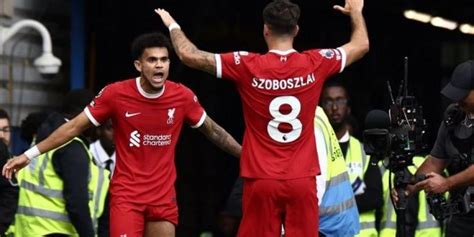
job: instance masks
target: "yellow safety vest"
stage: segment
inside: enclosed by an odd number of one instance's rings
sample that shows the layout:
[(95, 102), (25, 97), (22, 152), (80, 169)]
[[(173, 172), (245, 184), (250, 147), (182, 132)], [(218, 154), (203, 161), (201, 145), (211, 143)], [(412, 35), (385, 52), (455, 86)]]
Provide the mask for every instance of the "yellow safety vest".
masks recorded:
[(333, 130), (326, 115), (323, 110), (318, 107), (316, 110), (316, 116), (314, 120), (314, 125), (320, 127), (323, 133), (326, 140), (326, 149), (328, 161), (328, 171), (326, 175), (326, 182), (340, 175), (347, 175), (344, 159), (339, 142), (336, 135)]
[[(314, 120), (315, 127), (319, 127), (324, 134), (327, 154), (327, 171), (325, 179), (326, 181), (326, 191), (322, 199), (319, 210), (320, 224), (320, 231), (328, 236), (335, 235), (353, 235), (359, 232), (358, 214), (355, 199), (350, 186), (349, 178), (343, 156), (337, 137), (334, 132), (327, 117), (322, 108), (318, 107), (316, 111), (316, 116)], [(349, 190), (346, 194), (338, 191), (342, 183), (346, 183)], [(326, 203), (330, 198), (330, 204)]]
[[(345, 157), (345, 161), (348, 167), (349, 175), (351, 183), (352, 183), (358, 178), (363, 181), (366, 172), (370, 161), (363, 148), (363, 144), (357, 139), (351, 136), (350, 137), (347, 152)], [(359, 213), (359, 218), (361, 229), (358, 237), (377, 237), (378, 235), (377, 230), (375, 226), (375, 221), (376, 219), (375, 214), (375, 210), (371, 210), (363, 213)]]
[[(442, 237), (442, 232), (439, 223), (432, 215), (429, 211), (429, 208), (426, 199), (426, 195), (424, 191), (420, 191), (418, 198), (419, 203), (418, 218), (418, 224), (415, 233), (415, 237)], [(396, 220), (397, 216), (392, 204), (390, 195), (389, 184), (389, 170), (385, 170), (383, 175), (383, 179), (384, 207), (382, 210), (382, 216), (380, 230), (380, 237), (391, 237), (396, 236)], [(413, 159), (414, 166), (408, 167), (410, 173), (415, 174), (416, 170), (424, 161), (424, 157), (416, 156)]]
[[(54, 233), (76, 236), (78, 235), (68, 216), (65, 206), (65, 201), (63, 195), (63, 182), (61, 178), (57, 176), (53, 166), (52, 159), (54, 152), (58, 149), (55, 149), (39, 156), (19, 173), (19, 182), (20, 186), (18, 210), (15, 219), (15, 236), (42, 236)], [(74, 140), (80, 142), (88, 152), (89, 156), (89, 182), (88, 186), (89, 198), (89, 207), (95, 230), (97, 234), (97, 221), (103, 211), (106, 194), (109, 186), (109, 171), (97, 167), (93, 162), (93, 158), (87, 147), (80, 138), (75, 138), (63, 146), (67, 145)]]
[[(339, 145), (339, 142), (331, 126), (326, 114), (325, 114), (323, 109), (317, 106), (316, 112), (316, 116), (314, 120), (314, 125), (321, 128), (322, 131), (326, 140), (325, 145), (326, 143), (326, 147), (328, 162), (328, 167), (334, 168), (336, 172), (328, 172), (327, 179), (331, 178), (331, 175), (338, 175), (342, 173), (346, 173), (345, 163), (343, 163), (343, 154)], [(329, 165), (334, 163), (339, 165)]]

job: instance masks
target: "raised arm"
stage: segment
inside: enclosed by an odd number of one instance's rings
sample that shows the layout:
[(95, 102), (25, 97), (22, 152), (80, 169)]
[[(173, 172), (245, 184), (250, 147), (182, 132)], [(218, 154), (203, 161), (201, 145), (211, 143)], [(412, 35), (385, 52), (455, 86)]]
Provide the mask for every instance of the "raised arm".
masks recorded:
[(347, 57), (346, 66), (347, 66), (362, 58), (369, 50), (369, 42), (367, 30), (364, 18), (362, 13), (364, 2), (364, 0), (345, 0), (345, 7), (338, 6), (334, 6), (334, 9), (338, 10), (344, 14), (350, 16), (351, 20), (352, 29), (352, 33), (350, 41), (342, 46), (346, 53)]
[(234, 156), (235, 157), (240, 158), (241, 150), (241, 145), (226, 131), (208, 116), (207, 116), (204, 122), (199, 129), (207, 138), (217, 146), (226, 152)]
[(186, 65), (192, 68), (204, 71), (216, 76), (216, 63), (214, 54), (199, 49), (189, 40), (176, 22), (166, 10), (158, 8), (154, 10), (161, 18), (164, 24), (170, 31), (170, 37), (174, 48), (180, 60)]
[(16, 172), (20, 169), (28, 165), (31, 159), (43, 153), (47, 152), (64, 144), (82, 133), (85, 129), (89, 128), (92, 124), (87, 117), (83, 111), (77, 116), (75, 118), (64, 124), (57, 129), (47, 138), (41, 142), (37, 145), (31, 148), (21, 155), (9, 160), (4, 166), (2, 171), (2, 175), (11, 180), (13, 172)]

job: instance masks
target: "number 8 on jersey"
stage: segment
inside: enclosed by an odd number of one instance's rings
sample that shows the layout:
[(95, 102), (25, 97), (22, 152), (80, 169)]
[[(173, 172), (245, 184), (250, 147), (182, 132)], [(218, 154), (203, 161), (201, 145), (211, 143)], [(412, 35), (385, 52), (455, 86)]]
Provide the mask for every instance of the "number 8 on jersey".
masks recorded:
[[(298, 117), (300, 113), (301, 109), (301, 103), (296, 97), (292, 96), (281, 96), (273, 99), (270, 103), (269, 107), (269, 111), (273, 119), (268, 123), (267, 127), (267, 131), (270, 137), (274, 140), (281, 143), (287, 143), (292, 142), (299, 138), (301, 134), (302, 130), (302, 124)], [(280, 131), (279, 125), (283, 123), (290, 124), (292, 128), (291, 131), (285, 132)], [(286, 104), (290, 106), (290, 112), (287, 114), (283, 114), (280, 110), (281, 106)]]

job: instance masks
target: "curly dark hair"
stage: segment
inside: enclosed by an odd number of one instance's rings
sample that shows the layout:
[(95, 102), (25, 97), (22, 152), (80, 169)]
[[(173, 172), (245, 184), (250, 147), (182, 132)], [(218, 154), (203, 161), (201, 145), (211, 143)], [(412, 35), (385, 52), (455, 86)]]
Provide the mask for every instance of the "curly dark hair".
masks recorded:
[(170, 41), (168, 37), (161, 33), (155, 32), (151, 33), (143, 34), (134, 39), (134, 40), (131, 47), (131, 53), (134, 60), (136, 60), (140, 58), (146, 48), (159, 47), (163, 47), (167, 48), (168, 52), (172, 52), (172, 47)]
[(300, 15), (300, 9), (298, 5), (293, 3), (288, 0), (275, 0), (266, 5), (263, 11), (263, 20), (265, 24), (269, 27), (271, 31), (277, 34), (289, 34), (293, 32), (297, 25)]
[(25, 140), (29, 144), (31, 144), (33, 140), (33, 137), (37, 134), (37, 130), (42, 123), (47, 119), (50, 113), (49, 111), (40, 111), (38, 112), (33, 112), (28, 114), (26, 118), (22, 120), (21, 125), (20, 133), (20, 137)]

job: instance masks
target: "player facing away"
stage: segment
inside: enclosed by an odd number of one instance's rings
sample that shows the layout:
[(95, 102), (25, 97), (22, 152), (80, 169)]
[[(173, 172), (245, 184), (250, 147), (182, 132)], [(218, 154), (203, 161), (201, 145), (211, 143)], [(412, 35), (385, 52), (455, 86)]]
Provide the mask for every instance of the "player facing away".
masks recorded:
[(261, 54), (238, 51), (232, 53), (214, 54), (200, 50), (189, 40), (176, 22), (166, 10), (160, 9), (155, 10), (169, 30), (174, 48), (182, 62), (190, 67), (202, 70), (217, 76), (234, 81), (241, 96), (246, 127), (241, 158), (241, 175), (244, 179), (243, 204), (243, 216), (238, 235), (242, 237), (254, 236), (263, 237), (273, 237), (280, 236), (282, 223), (285, 227), (287, 236), (317, 236), (318, 216), (315, 177), (319, 172), (313, 126), (313, 119), (324, 81), (333, 74), (342, 71), (344, 67), (361, 58), (370, 48), (364, 19), (362, 14), (363, 0), (346, 0), (345, 7), (337, 6), (333, 7), (351, 18), (352, 26), (352, 33), (350, 42), (336, 49), (314, 49), (298, 53), (293, 47), (293, 41), (299, 30), (297, 23), (300, 15), (299, 6), (287, 0), (276, 0), (268, 4), (263, 11), (263, 34), (269, 50), (266, 54)]
[(113, 83), (105, 87), (82, 113), (59, 128), (44, 141), (6, 164), (3, 169), (3, 174), (8, 178), (12, 178), (12, 172), (25, 166), (37, 155), (55, 148), (65, 143), (92, 125), (97, 126), (112, 118), (114, 132), (114, 141), (116, 145), (116, 165), (111, 185), (110, 214), (110, 236), (140, 237), (145, 236), (174, 237), (178, 218), (178, 212), (174, 185), (176, 177), (176, 172), (174, 162), (175, 148), (183, 123), (199, 129), (207, 138), (221, 148), (236, 157), (240, 157), (241, 147), (231, 136), (208, 116), (192, 91), (183, 85), (168, 80), (170, 62), (169, 53), (172, 47), (167, 37), (159, 33), (152, 33), (139, 36), (132, 45), (135, 69), (140, 73), (139, 77)]

